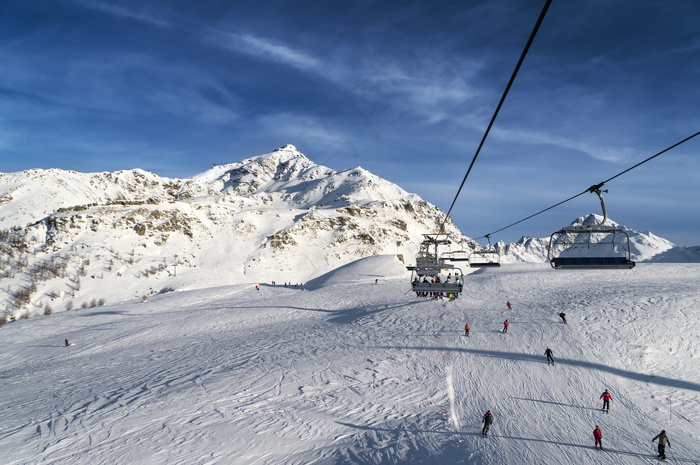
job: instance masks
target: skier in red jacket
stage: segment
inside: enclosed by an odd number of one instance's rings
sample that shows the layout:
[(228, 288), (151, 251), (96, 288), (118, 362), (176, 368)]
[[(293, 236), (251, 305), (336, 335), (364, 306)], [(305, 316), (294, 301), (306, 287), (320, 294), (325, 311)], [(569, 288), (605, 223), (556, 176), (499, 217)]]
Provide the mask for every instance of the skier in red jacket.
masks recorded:
[(596, 450), (600, 445), (600, 449), (603, 450), (602, 443), (602, 433), (599, 427), (600, 426), (596, 426), (593, 432), (594, 437), (595, 441), (595, 444)]
[(502, 331), (503, 333), (507, 333), (508, 328), (509, 324), (508, 320), (505, 320), (504, 322), (504, 326)]
[(612, 398), (611, 394), (609, 393), (607, 389), (606, 389), (604, 393), (602, 393), (600, 397), (604, 400), (603, 405), (603, 410), (609, 413), (609, 403)]

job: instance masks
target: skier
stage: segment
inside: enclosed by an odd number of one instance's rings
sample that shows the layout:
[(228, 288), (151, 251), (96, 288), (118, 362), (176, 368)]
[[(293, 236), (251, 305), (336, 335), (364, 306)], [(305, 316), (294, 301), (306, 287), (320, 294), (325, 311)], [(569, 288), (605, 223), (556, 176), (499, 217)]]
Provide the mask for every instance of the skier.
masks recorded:
[(507, 305), (508, 310), (512, 310), (512, 306), (510, 302), (508, 300)]
[(505, 333), (507, 333), (508, 328), (509, 324), (508, 320), (505, 320), (504, 325), (502, 332)]
[(564, 312), (561, 312), (559, 315), (561, 319), (562, 319), (564, 324), (567, 324), (566, 315)]
[(603, 405), (603, 411), (606, 411), (606, 413), (609, 413), (609, 404), (610, 400), (612, 400), (611, 394), (609, 393), (607, 389), (606, 389), (604, 393), (602, 393), (600, 397), (604, 400)]
[(544, 354), (547, 356), (548, 366), (551, 362), (552, 365), (555, 365), (555, 363), (552, 357), (553, 353), (551, 349), (548, 346)]
[(258, 285), (255, 286), (256, 290), (260, 291), (259, 290), (259, 289)]
[(488, 437), (488, 432), (493, 421), (493, 417), (490, 411), (491, 410), (487, 411), (483, 418), (483, 421), (484, 425), (482, 429), (482, 436), (487, 437)]
[(602, 443), (602, 433), (599, 427), (600, 426), (596, 426), (594, 432), (593, 430), (593, 434), (595, 439), (595, 444), (596, 450), (600, 445), (600, 449), (603, 450)]
[(65, 339), (65, 347), (69, 347), (70, 345), (68, 339)]
[(465, 324), (465, 336), (468, 337), (469, 337), (470, 326), (467, 322), (467, 324)]
[(655, 437), (652, 441), (653, 443), (657, 439), (659, 440), (658, 445), (658, 455), (662, 460), (666, 460), (665, 451), (665, 447), (667, 443), (670, 448), (670, 442), (666, 434), (665, 430), (662, 430), (660, 434)]

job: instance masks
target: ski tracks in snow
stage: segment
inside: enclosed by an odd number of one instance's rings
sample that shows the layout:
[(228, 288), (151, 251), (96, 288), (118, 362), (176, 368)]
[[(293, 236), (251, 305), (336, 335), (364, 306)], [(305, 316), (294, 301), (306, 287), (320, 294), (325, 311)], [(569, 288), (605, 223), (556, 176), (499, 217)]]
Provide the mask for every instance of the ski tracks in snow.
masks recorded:
[[(648, 443), (664, 427), (674, 444), (669, 456), (690, 464), (698, 457), (698, 365), (699, 267), (685, 267), (693, 275), (684, 281), (662, 268), (639, 267), (622, 274), (559, 272), (531, 266), (505, 266), (468, 277), (465, 294), (455, 302), (423, 300), (405, 294), (406, 282), (387, 279), (379, 286), (331, 285), (312, 291), (268, 288), (251, 294), (197, 291), (196, 297), (164, 296), (161, 304), (123, 306), (119, 312), (69, 312), (12, 324), (32, 326), (32, 340), (16, 331), (8, 347), (24, 347), (6, 360), (1, 376), (6, 393), (0, 404), (5, 415), (0, 426), (0, 442), (7, 463), (192, 464), (462, 463), (467, 464), (653, 463)], [(80, 342), (68, 356), (50, 342), (67, 327), (74, 329)], [(481, 418), (490, 409), (495, 419), (489, 439), (480, 437)], [(599, 395), (607, 387), (614, 396), (610, 414), (601, 413)], [(599, 424), (607, 452), (594, 451), (592, 431)], [(548, 366), (543, 352), (552, 347), (557, 366)], [(565, 309), (570, 324), (564, 326), (556, 315)], [(507, 335), (499, 332), (506, 317), (512, 322)], [(470, 338), (462, 336), (466, 321), (472, 326)], [(504, 297), (514, 303), (512, 312), (506, 309)], [(666, 377), (664, 383), (655, 383), (653, 374)]]

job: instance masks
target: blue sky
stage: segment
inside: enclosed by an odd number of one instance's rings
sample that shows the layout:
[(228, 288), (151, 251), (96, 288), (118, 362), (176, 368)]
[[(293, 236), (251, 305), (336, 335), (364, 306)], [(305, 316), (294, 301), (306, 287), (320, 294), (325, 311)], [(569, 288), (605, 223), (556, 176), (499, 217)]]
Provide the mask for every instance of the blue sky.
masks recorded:
[[(286, 1), (248, 2), (196, 1), (7, 0), (0, 2), (0, 171), (9, 172), (37, 168), (59, 168), (87, 172), (142, 168), (169, 177), (188, 177), (218, 164), (231, 163), (292, 143), (313, 161), (339, 171), (360, 166), (447, 210), (453, 199), (545, 1), (512, 0), (442, 2)], [(695, 0), (654, 1), (646, 0), (554, 0), (451, 215), (466, 235), (477, 238), (585, 190), (700, 130), (700, 3)], [(611, 219), (634, 229), (651, 231), (680, 245), (700, 245), (700, 136), (609, 183), (606, 201)], [(597, 198), (591, 193), (494, 236), (505, 241), (546, 236), (584, 214), (601, 212)]]

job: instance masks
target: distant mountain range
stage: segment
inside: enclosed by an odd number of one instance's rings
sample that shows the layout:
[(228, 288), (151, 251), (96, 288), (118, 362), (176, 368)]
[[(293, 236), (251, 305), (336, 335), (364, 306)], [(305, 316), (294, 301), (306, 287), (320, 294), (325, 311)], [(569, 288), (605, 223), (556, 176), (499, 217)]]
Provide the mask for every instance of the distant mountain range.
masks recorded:
[[(163, 290), (256, 282), (301, 283), (356, 260), (373, 255), (394, 254), (401, 256), (407, 265), (413, 264), (424, 233), (434, 233), (446, 215), (435, 206), (360, 167), (338, 172), (314, 163), (289, 144), (273, 152), (214, 168), (186, 179), (166, 178), (138, 169), (107, 173), (83, 173), (54, 169), (0, 174), (0, 299), (9, 313), (46, 311), (47, 303), (84, 302), (106, 286), (118, 290), (115, 299), (142, 298)], [(668, 241), (652, 234), (628, 230), (631, 237), (633, 260), (649, 259), (695, 261), (700, 252), (693, 248), (676, 248)], [(549, 238), (524, 238), (513, 244), (496, 243), (502, 262), (545, 262)], [(455, 250), (471, 251), (482, 247), (466, 236), (448, 219), (446, 229)], [(597, 221), (601, 218), (590, 215), (576, 222)]]

